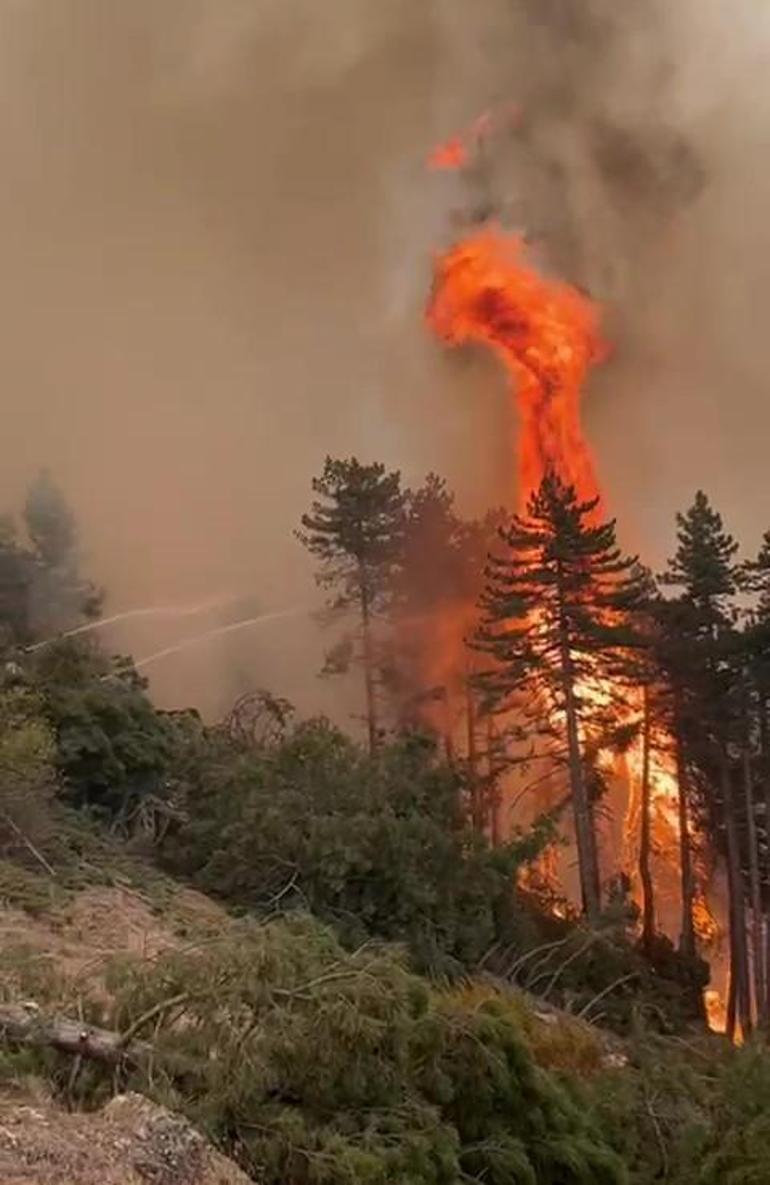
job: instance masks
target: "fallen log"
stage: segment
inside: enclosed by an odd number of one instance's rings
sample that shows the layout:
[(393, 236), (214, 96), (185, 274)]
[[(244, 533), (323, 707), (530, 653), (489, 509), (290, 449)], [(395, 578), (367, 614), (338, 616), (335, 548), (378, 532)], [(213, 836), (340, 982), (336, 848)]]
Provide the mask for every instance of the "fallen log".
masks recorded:
[(60, 1052), (112, 1065), (127, 1063), (139, 1065), (149, 1060), (152, 1054), (152, 1046), (144, 1042), (132, 1040), (127, 1042), (123, 1034), (107, 1030), (59, 1015), (46, 1016), (34, 1001), (15, 1004), (0, 1004), (0, 1040), (40, 1048), (52, 1048)]

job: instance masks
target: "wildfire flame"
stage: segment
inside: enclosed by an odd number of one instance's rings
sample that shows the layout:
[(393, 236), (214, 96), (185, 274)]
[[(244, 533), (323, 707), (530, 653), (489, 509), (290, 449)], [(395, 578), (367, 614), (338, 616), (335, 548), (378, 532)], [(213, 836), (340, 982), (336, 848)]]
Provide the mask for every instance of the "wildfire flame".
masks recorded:
[[(528, 260), (524, 239), (490, 223), (457, 242), (436, 258), (433, 289), (427, 310), (428, 325), (439, 338), (452, 347), (473, 344), (490, 349), (502, 362), (510, 381), (510, 393), (518, 411), (518, 504), (522, 510), (548, 470), (574, 487), (581, 501), (601, 499), (593, 458), (580, 424), (581, 393), (590, 368), (607, 357), (607, 348), (601, 337), (599, 309), (586, 294), (565, 282), (543, 275)], [(665, 749), (651, 753), (652, 816), (653, 846), (674, 880), (679, 862), (678, 786), (672, 759)], [(628, 797), (622, 843), (626, 871), (635, 870), (640, 802), (638, 791), (641, 766), (641, 739), (623, 762)], [(464, 169), (472, 161), (470, 149), (490, 132), (489, 118), (484, 116), (470, 131), (437, 148), (428, 163), (439, 169)], [(695, 908), (695, 929), (704, 945), (718, 941), (720, 929), (701, 890)], [(709, 1022), (715, 1030), (725, 1026), (720, 995), (712, 989), (705, 998)], [(610, 689), (599, 685), (590, 689), (600, 700)], [(613, 762), (612, 755), (602, 754), (600, 760)], [(629, 719), (637, 710), (629, 705)]]
[(468, 168), (473, 162), (480, 148), (494, 133), (502, 131), (518, 131), (523, 125), (523, 112), (517, 103), (507, 103), (493, 110), (482, 113), (470, 126), (460, 133), (454, 135), (434, 148), (429, 155), (427, 160), (428, 168), (434, 171), (461, 171)]
[(460, 241), (436, 261), (434, 287), (427, 314), (431, 329), (450, 345), (474, 343), (490, 347), (503, 362), (511, 380), (511, 390), (519, 410), (519, 501), (523, 506), (548, 469), (554, 470), (586, 500), (599, 496), (599, 490), (591, 454), (580, 427), (580, 403), (582, 387), (590, 366), (607, 355), (600, 335), (598, 310), (588, 297), (566, 283), (544, 277), (526, 261), (523, 239), (491, 226)]
[(468, 149), (462, 138), (458, 136), (454, 136), (434, 149), (428, 159), (428, 167), (435, 171), (446, 171), (459, 170), (465, 167), (469, 159)]

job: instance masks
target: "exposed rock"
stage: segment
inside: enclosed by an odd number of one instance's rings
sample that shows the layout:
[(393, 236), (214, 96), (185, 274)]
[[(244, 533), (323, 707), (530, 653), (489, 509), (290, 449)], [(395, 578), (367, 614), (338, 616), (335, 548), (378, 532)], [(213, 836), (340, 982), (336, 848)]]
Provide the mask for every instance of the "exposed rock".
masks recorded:
[(99, 1113), (68, 1113), (44, 1100), (24, 1101), (17, 1097), (0, 1096), (0, 1182), (4, 1185), (249, 1185), (250, 1180), (235, 1165), (217, 1153), (187, 1121), (135, 1094), (118, 1096)]

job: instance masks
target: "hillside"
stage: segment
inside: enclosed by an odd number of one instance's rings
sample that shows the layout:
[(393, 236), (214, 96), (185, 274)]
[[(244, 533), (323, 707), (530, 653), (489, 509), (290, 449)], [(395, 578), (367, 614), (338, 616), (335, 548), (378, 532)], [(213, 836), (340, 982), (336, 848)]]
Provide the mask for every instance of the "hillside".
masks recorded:
[[(0, 1179), (14, 1185), (216, 1185), (247, 1180), (234, 1166), (214, 1157), (187, 1123), (249, 1167), (254, 1181), (453, 1181), (455, 1155), (482, 1178), (503, 1182), (651, 1182), (661, 1178), (682, 1183), (722, 1181), (708, 1169), (743, 1132), (732, 1132), (719, 1082), (734, 1090), (737, 1075), (750, 1077), (762, 1108), (770, 1082), (763, 1055), (731, 1054), (721, 1039), (663, 1037), (639, 1030), (622, 1039), (484, 974), (460, 984), (430, 987), (407, 970), (399, 953), (370, 942), (347, 954), (328, 931), (300, 914), (257, 921), (234, 918), (221, 906), (114, 845), (119, 874), (110, 870), (109, 841), (88, 870), (97, 884), (59, 885), (42, 870), (7, 860), (3, 866), (5, 902), (0, 913), (2, 999), (35, 1001), (45, 1015), (79, 1017), (153, 1045), (153, 1062), (107, 1066), (11, 1042), (0, 1060)], [(703, 1152), (702, 1175), (693, 1177), (692, 1148)]]

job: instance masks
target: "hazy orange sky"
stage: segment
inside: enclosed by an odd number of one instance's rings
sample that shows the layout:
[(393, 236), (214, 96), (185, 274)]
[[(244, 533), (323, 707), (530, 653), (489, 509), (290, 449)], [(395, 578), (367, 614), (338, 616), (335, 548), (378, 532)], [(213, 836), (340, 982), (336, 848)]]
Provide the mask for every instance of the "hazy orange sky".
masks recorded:
[[(684, 0), (674, 7), (652, 0), (618, 24), (610, 0), (557, 5), (554, 0), (326, 0), (55, 0), (1, 0), (0, 138), (4, 154), (0, 205), (0, 386), (3, 403), (2, 503), (12, 509), (38, 467), (48, 465), (77, 510), (91, 573), (107, 587), (111, 609), (245, 591), (266, 610), (310, 601), (309, 565), (291, 535), (326, 452), (384, 460), (418, 481), (428, 468), (443, 471), (473, 511), (496, 499), (507, 478), (510, 436), (503, 378), (487, 360), (442, 355), (421, 324), (432, 247), (451, 236), (452, 212), (470, 198), (460, 182), (424, 171), (428, 147), (497, 102), (520, 100), (531, 121), (528, 143), (500, 147), (493, 180), (496, 197), (511, 196), (544, 238), (543, 257), (560, 260), (559, 243), (578, 244), (582, 276), (606, 302), (617, 354), (587, 395), (586, 419), (609, 500), (633, 539), (659, 558), (670, 544), (672, 514), (703, 484), (751, 547), (770, 519), (764, 492), (767, 423), (764, 299), (770, 281), (765, 229), (770, 183), (764, 152), (770, 31), (757, 3)], [(215, 711), (239, 688), (264, 683), (308, 709), (350, 710), (339, 689), (309, 679), (323, 648), (313, 623), (300, 619), (188, 652), (152, 668), (153, 689), (163, 703), (194, 702)], [(609, 118), (629, 142), (649, 142), (654, 178), (643, 192), (608, 184), (595, 165), (596, 130)], [(656, 138), (680, 130), (703, 167), (704, 184), (697, 197), (677, 204)], [(184, 625), (134, 624), (113, 638), (141, 656), (190, 631)]]

